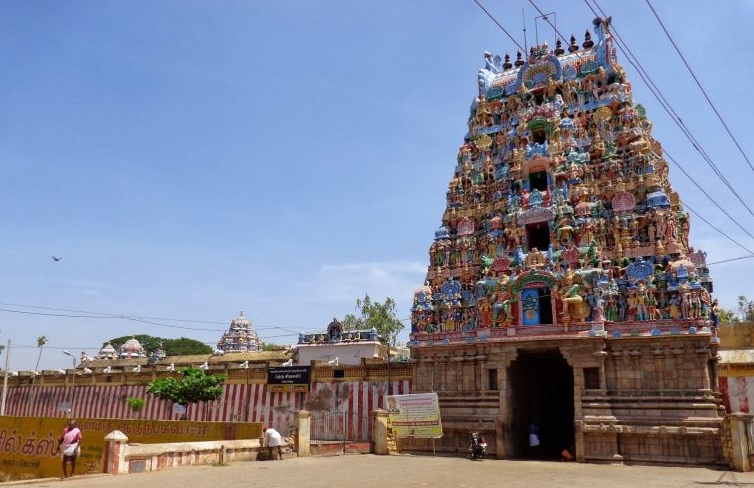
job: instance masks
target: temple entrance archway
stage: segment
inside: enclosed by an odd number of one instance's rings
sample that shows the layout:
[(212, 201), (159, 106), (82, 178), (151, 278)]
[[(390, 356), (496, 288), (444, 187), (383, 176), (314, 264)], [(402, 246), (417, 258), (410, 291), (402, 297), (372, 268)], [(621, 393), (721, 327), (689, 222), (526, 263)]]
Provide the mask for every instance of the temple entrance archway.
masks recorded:
[[(518, 459), (544, 459), (553, 460), (560, 459), (560, 453), (567, 448), (573, 453), (574, 437), (574, 412), (573, 371), (558, 349), (545, 350), (519, 350), (517, 357), (511, 364), (509, 371), (511, 392), (510, 399), (511, 425), (510, 429), (512, 453), (511, 457)], [(532, 449), (529, 445), (529, 430), (531, 423), (538, 427), (540, 446)]]

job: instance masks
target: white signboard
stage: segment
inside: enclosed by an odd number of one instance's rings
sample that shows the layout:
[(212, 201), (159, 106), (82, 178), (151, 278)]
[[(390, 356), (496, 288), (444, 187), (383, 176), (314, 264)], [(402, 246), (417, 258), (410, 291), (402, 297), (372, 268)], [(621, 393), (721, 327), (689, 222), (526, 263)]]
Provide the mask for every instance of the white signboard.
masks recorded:
[(440, 414), (438, 397), (436, 393), (422, 393), (424, 394), (392, 395), (386, 397), (386, 407), (393, 432), (397, 438), (407, 437), (424, 438), (439, 438), (443, 436)]

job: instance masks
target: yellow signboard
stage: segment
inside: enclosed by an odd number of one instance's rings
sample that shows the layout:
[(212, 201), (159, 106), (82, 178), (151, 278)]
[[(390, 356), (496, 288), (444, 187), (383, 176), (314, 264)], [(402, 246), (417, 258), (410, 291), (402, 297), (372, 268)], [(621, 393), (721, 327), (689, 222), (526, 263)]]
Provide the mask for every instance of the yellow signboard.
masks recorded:
[(438, 438), (443, 436), (440, 414), (438, 397), (436, 393), (425, 393), (424, 394), (392, 395), (386, 397), (386, 407), (393, 432), (396, 437)]
[(273, 393), (307, 393), (309, 390), (309, 385), (307, 384), (302, 385), (298, 384), (284, 385), (268, 385), (267, 388), (268, 392)]
[[(100, 419), (78, 421), (82, 434), (81, 453), (77, 461), (76, 474), (103, 471), (102, 466), (105, 436), (116, 429), (122, 432), (129, 438), (129, 443), (159, 443), (261, 438), (262, 434), (260, 423), (233, 423), (172, 421)], [(61, 418), (0, 417), (0, 472), (13, 478), (38, 477), (58, 477), (62, 475), (61, 456), (57, 446), (57, 442), (68, 419)]]

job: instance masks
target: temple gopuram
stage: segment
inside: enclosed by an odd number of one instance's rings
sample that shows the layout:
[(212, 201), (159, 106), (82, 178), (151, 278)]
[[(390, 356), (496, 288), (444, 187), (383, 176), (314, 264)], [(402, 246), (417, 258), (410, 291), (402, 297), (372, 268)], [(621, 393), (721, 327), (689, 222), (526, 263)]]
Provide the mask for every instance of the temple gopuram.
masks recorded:
[(263, 349), (263, 343), (258, 337), (251, 323), (244, 315), (242, 310), (237, 318), (231, 321), (228, 331), (224, 333), (217, 343), (217, 348), (225, 353), (244, 352), (261, 352)]
[[(512, 59), (484, 53), (485, 66), (478, 74), (478, 96), (472, 105), (466, 134), (447, 191), (447, 204), (430, 250), (426, 282), (414, 294), (410, 342), (414, 370), (413, 392), (438, 392), (445, 434), (437, 449), (456, 452), (466, 448), (469, 430), (485, 429), (491, 450), (498, 458), (560, 459), (564, 448), (580, 462), (716, 465), (723, 462), (722, 417), (716, 378), (717, 346), (715, 308), (704, 254), (689, 245), (690, 218), (670, 183), (661, 145), (651, 134), (652, 125), (642, 105), (635, 101), (625, 71), (617, 62), (607, 20), (595, 19), (580, 47), (573, 36), (565, 50), (558, 40), (552, 50), (546, 43)], [(534, 450), (528, 443), (530, 429), (537, 428), (542, 443)], [(421, 440), (406, 440), (406, 448), (427, 449)]]

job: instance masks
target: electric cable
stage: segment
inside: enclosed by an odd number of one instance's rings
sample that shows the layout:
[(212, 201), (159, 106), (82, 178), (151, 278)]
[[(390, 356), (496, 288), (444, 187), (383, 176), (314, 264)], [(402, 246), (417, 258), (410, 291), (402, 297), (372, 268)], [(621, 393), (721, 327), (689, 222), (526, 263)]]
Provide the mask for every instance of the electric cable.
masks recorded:
[(714, 225), (691, 208), (689, 205), (682, 201), (681, 204), (697, 217), (699, 218), (719, 233), (735, 244), (754, 257), (754, 251), (750, 250)]
[[(697, 152), (701, 155), (703, 160), (710, 166), (715, 174), (734, 195), (754, 218), (754, 212), (735, 189), (708, 155), (704, 149), (684, 123), (682, 119), (672, 107), (646, 71), (641, 63), (628, 46), (620, 36), (614, 25), (611, 30), (614, 36), (616, 43), (626, 56), (629, 63), (634, 67), (641, 78), (658, 101), (663, 109), (667, 112), (673, 122), (678, 126)], [(599, 17), (601, 13), (604, 18), (604, 12), (596, 0), (593, 1), (600, 13), (597, 13), (589, 2), (589, 0), (584, 0), (586, 4), (595, 16)]]
[(751, 170), (754, 172), (754, 166), (725, 121), (722, 116), (701, 84), (697, 76), (682, 53), (652, 4), (650, 0), (646, 0), (646, 2), (668, 38), (691, 75), (696, 84), (701, 91), (710, 106), (725, 129), (727, 133), (734, 143), (746, 161)]
[(522, 53), (526, 54), (525, 51), (526, 51), (504, 27), (497, 21), (495, 17), (491, 15), (489, 11), (477, 0), (473, 0), (487, 15), (491, 19), (508, 37), (518, 48)]
[(754, 239), (754, 236), (722, 207), (690, 174), (685, 169), (681, 164), (679, 164), (663, 147), (663, 152), (666, 158), (670, 160), (704, 195), (736, 225), (745, 233), (750, 237)]

